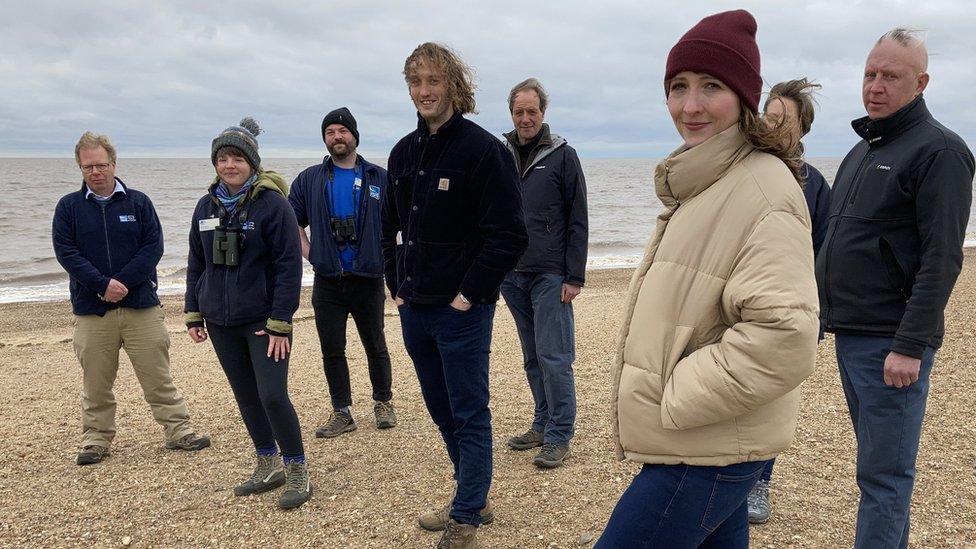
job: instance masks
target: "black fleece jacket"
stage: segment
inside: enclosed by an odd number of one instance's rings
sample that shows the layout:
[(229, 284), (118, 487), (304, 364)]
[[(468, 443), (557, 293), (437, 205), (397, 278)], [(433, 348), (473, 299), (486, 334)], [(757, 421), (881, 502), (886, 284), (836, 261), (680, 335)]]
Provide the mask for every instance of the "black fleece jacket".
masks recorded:
[(944, 334), (944, 309), (961, 268), (963, 244), (972, 197), (975, 158), (961, 138), (931, 117), (921, 96), (892, 115), (875, 121), (865, 117), (851, 122), (856, 133), (863, 138), (844, 159), (835, 178), (828, 232), (816, 264), (822, 319), (828, 332), (894, 335), (893, 351), (920, 359), (926, 347), (940, 347)]

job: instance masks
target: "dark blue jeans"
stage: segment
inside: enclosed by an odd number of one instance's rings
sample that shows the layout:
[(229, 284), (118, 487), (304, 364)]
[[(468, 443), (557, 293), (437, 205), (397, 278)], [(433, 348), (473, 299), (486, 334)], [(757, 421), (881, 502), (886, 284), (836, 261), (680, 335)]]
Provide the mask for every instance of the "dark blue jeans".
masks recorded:
[(573, 368), (575, 354), (573, 304), (560, 302), (563, 277), (555, 274), (509, 272), (501, 286), (501, 292), (515, 321), (523, 352), (524, 367), (534, 402), (533, 430), (544, 433), (544, 442), (565, 445), (573, 438), (576, 413), (576, 401)]
[(264, 329), (264, 321), (244, 325), (228, 327), (207, 323), (207, 331), (219, 361), (227, 377), (247, 430), (257, 450), (266, 450), (278, 446), (284, 459), (305, 457), (298, 417), (288, 395), (287, 382), (289, 357), (277, 362), (267, 356), (269, 336), (258, 336), (253, 333)]
[(709, 548), (722, 549), (748, 549), (749, 541), (747, 496), (761, 473), (766, 461), (741, 463), (720, 467), (680, 465), (645, 465), (619, 500), (601, 537), (595, 547), (599, 549), (617, 549), (646, 548), (679, 549)]
[(936, 349), (926, 348), (921, 364), (918, 381), (907, 387), (899, 388), (886, 386), (884, 382), (884, 363), (894, 339), (886, 337), (836, 334), (836, 349), (840, 376), (858, 445), (856, 476), (861, 495), (858, 509), (855, 548), (903, 548), (908, 546), (911, 498), (916, 471), (915, 467), (929, 386), (929, 379)]
[(450, 517), (460, 523), (479, 525), (481, 521), (480, 511), (485, 505), (492, 474), (492, 439), (488, 376), (490, 346), (495, 305), (474, 304), (469, 311), (458, 311), (448, 305), (432, 306), (407, 304), (399, 307), (399, 311), (405, 347), (414, 364), (423, 397), (432, 419), (439, 429), (453, 465), (457, 488)]

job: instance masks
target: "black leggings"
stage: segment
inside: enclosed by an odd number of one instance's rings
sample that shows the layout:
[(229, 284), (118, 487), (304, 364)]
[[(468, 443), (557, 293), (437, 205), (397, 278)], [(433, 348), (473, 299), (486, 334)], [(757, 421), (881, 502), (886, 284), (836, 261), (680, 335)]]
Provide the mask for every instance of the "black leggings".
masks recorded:
[(266, 450), (278, 446), (285, 459), (305, 457), (298, 418), (287, 392), (288, 357), (278, 362), (267, 356), (269, 336), (256, 336), (256, 332), (264, 329), (265, 322), (257, 322), (238, 326), (222, 326), (207, 322), (207, 330), (220, 363), (227, 377), (249, 434), (257, 450)]

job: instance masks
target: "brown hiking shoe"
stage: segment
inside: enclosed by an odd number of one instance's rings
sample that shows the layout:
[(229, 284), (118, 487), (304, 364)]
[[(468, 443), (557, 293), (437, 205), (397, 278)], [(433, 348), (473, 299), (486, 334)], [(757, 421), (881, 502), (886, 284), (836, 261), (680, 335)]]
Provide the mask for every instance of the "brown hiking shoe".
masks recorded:
[(356, 424), (351, 415), (342, 411), (333, 411), (327, 424), (319, 428), (315, 432), (316, 438), (333, 438), (347, 432), (355, 431), (357, 428)]
[(512, 437), (508, 440), (507, 444), (511, 449), (520, 451), (527, 450), (541, 446), (543, 443), (543, 433), (530, 429), (523, 434)]
[(206, 436), (198, 435), (194, 433), (190, 433), (176, 440), (166, 442), (166, 448), (172, 450), (198, 451), (210, 446), (212, 441)]
[(96, 445), (87, 445), (82, 448), (77, 455), (76, 462), (79, 466), (99, 463), (106, 457), (110, 455), (108, 448)]
[[(418, 519), (419, 525), (424, 529), (430, 531), (440, 531), (445, 530), (452, 521), (450, 517), (454, 495), (452, 494), (451, 499), (445, 506), (437, 510), (421, 515)], [(490, 524), (493, 520), (493, 506), (487, 497), (485, 506), (480, 512), (482, 519), (482, 524)]]
[(435, 549), (478, 549), (478, 544), (476, 539), (477, 527), (473, 525), (458, 523), (452, 519), (448, 523), (444, 532)]
[(394, 407), (390, 401), (384, 402), (376, 401), (374, 404), (374, 414), (377, 428), (382, 429), (386, 429), (394, 427), (397, 425), (397, 420)]

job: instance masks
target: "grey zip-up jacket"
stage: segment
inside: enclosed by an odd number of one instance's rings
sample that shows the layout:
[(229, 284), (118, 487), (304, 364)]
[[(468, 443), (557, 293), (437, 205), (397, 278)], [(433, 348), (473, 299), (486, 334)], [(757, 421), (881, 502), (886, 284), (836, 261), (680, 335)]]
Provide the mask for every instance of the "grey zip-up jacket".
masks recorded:
[[(520, 175), (521, 189), (526, 228), (529, 239), (528, 247), (515, 267), (515, 271), (557, 274), (562, 275), (566, 283), (584, 286), (588, 239), (588, 220), (585, 178), (576, 152), (562, 137), (550, 133), (548, 124), (543, 124), (543, 134), (529, 164)], [(518, 153), (514, 145), (519, 141), (515, 130), (504, 135), (506, 145), (518, 164)]]

